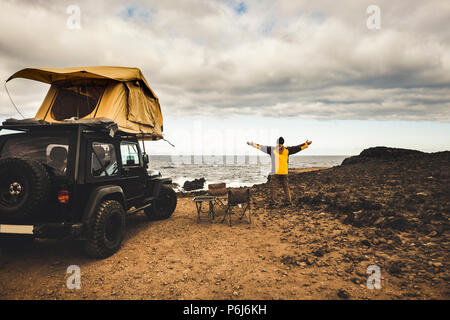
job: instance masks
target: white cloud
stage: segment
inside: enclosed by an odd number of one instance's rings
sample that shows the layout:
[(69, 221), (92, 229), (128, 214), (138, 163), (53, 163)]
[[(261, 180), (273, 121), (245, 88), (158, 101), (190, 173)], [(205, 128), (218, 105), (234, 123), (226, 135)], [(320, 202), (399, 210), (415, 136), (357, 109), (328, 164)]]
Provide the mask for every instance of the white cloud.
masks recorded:
[[(381, 9), (381, 30), (373, 31), (366, 29), (367, 9), (370, 1), (284, 1), (245, 1), (246, 12), (237, 13), (238, 1), (176, 0), (134, 1), (78, 1), (81, 11), (81, 30), (66, 29), (66, 7), (72, 3), (61, 1), (2, 1), (0, 45), (0, 76), (4, 79), (19, 69), (32, 66), (61, 67), (84, 65), (118, 65), (139, 67), (161, 99), (164, 114), (183, 116), (192, 114), (225, 116), (233, 114), (258, 114), (264, 116), (299, 116), (318, 119), (359, 119), (450, 120), (449, 90), (450, 80), (450, 30), (447, 26), (450, 16), (450, 5), (446, 0), (396, 2), (381, 0), (376, 3)], [(40, 102), (42, 86), (30, 86), (26, 80), (15, 80), (9, 86), (15, 98), (29, 116)], [(6, 93), (0, 96), (0, 118), (12, 115)]]

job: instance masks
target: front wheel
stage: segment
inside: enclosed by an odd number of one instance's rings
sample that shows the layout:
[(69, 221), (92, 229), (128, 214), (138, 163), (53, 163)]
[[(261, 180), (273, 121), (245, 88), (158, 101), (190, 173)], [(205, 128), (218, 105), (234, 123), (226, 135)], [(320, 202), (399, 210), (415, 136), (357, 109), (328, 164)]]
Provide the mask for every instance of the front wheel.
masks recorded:
[(112, 200), (106, 200), (101, 203), (97, 211), (93, 216), (90, 222), (90, 228), (85, 248), (88, 255), (98, 258), (105, 258), (110, 256), (119, 250), (125, 234), (125, 212), (122, 205), (118, 201)]
[(153, 204), (148, 208), (144, 210), (150, 220), (161, 220), (170, 218), (174, 211), (177, 205), (177, 196), (174, 190), (168, 186), (164, 185), (161, 188), (158, 199), (154, 200)]

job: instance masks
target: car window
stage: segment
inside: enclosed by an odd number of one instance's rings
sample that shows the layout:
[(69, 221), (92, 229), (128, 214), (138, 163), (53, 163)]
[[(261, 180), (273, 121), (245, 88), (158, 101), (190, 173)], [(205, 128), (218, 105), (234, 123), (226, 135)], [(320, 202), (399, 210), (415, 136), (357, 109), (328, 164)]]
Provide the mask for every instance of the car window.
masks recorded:
[(0, 158), (17, 158), (37, 161), (47, 166), (54, 175), (62, 176), (67, 174), (67, 160), (69, 148), (68, 138), (64, 137), (40, 136), (32, 136), (24, 134), (21, 134), (6, 141), (1, 151)]
[(128, 142), (121, 142), (120, 149), (121, 147), (121, 157), (123, 166), (136, 166), (140, 165), (140, 161), (138, 149), (137, 144)]
[(68, 145), (56, 144), (49, 144), (46, 149), (46, 153), (47, 165), (58, 175), (67, 175), (67, 161), (68, 149)]
[(113, 144), (104, 143), (100, 142), (92, 142), (91, 167), (91, 174), (95, 177), (113, 176), (118, 174), (118, 166), (116, 153), (115, 148)]

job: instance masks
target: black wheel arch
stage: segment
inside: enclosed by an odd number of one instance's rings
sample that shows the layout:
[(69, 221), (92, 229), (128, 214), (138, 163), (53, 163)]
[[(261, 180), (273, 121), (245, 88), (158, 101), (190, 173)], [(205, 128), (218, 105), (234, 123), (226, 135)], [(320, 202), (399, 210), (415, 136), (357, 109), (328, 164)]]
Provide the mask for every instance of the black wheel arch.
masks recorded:
[(95, 213), (98, 207), (102, 201), (107, 200), (115, 200), (119, 202), (123, 207), (126, 212), (127, 209), (127, 205), (125, 196), (123, 191), (121, 187), (116, 185), (110, 185), (106, 186), (102, 186), (94, 189), (88, 201), (83, 214), (82, 221), (85, 226), (89, 226), (89, 222), (91, 218)]
[(148, 184), (152, 185), (153, 188), (151, 193), (149, 195), (155, 198), (157, 198), (159, 195), (160, 190), (163, 185), (171, 185), (172, 183), (172, 179), (168, 178), (167, 178), (155, 177), (157, 178), (152, 178), (148, 180)]

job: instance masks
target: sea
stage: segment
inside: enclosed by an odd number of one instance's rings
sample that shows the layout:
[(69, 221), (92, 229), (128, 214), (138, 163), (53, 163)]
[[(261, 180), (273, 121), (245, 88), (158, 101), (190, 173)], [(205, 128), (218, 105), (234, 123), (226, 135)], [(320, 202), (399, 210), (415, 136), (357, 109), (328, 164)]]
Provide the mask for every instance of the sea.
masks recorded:
[[(170, 177), (175, 184), (175, 188), (181, 191), (184, 182), (202, 178), (206, 180), (204, 187), (205, 190), (209, 184), (225, 182), (228, 187), (248, 187), (266, 182), (271, 169), (271, 164), (269, 156), (179, 156), (150, 155), (149, 169), (159, 171), (163, 177)], [(289, 159), (289, 169), (317, 167), (331, 167), (340, 165), (347, 156), (343, 155), (338, 155), (334, 156), (291, 156)]]

